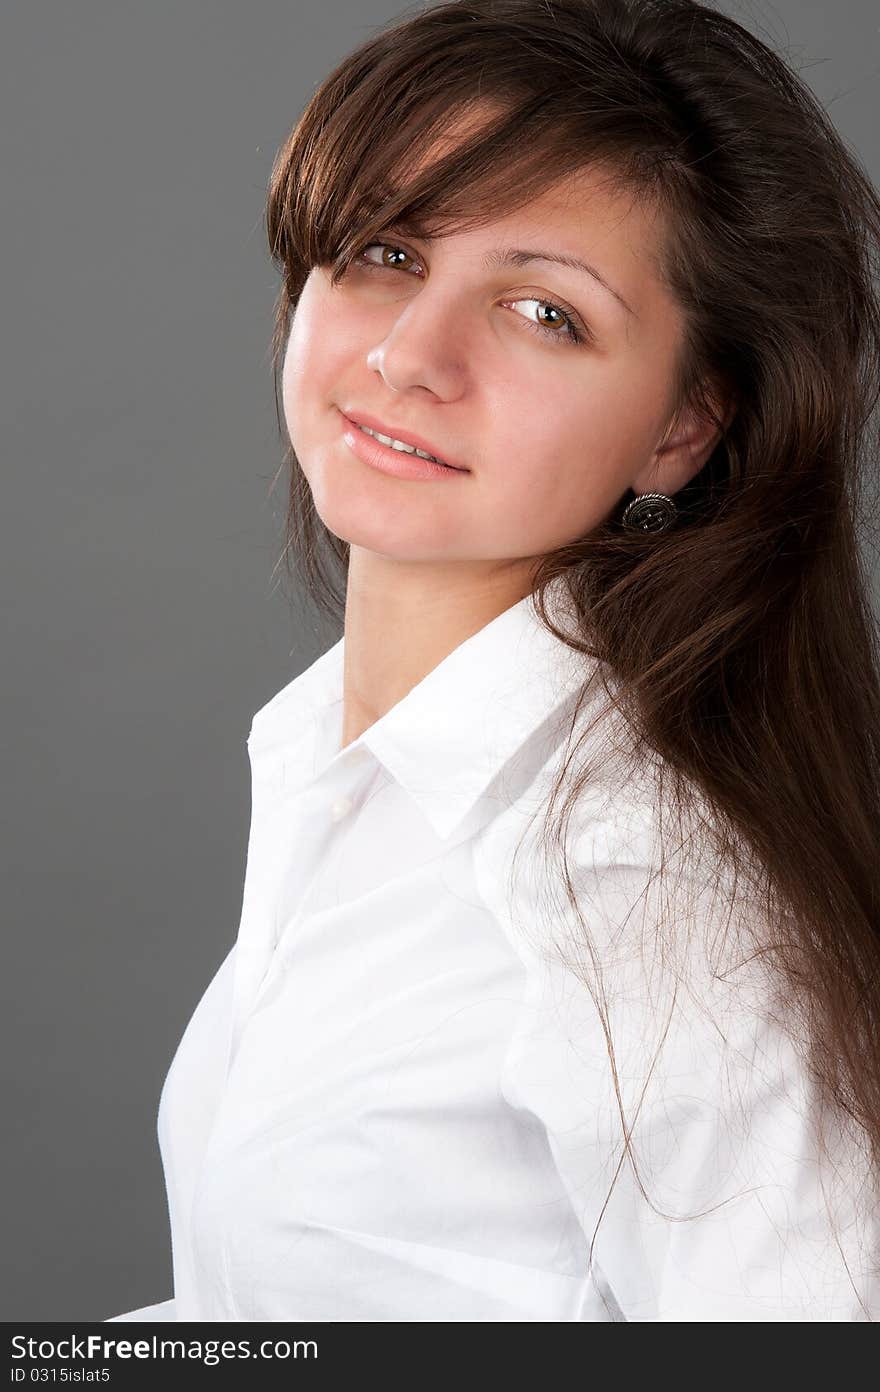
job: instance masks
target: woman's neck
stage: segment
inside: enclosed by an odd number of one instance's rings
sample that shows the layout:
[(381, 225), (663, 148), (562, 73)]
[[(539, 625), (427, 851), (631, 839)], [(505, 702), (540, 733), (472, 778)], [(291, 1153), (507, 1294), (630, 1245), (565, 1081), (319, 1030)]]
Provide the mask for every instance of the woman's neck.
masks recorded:
[(345, 617), (342, 748), (346, 747), (400, 700), (461, 643), (531, 591), (533, 562), (400, 562), (354, 546), (350, 550)]

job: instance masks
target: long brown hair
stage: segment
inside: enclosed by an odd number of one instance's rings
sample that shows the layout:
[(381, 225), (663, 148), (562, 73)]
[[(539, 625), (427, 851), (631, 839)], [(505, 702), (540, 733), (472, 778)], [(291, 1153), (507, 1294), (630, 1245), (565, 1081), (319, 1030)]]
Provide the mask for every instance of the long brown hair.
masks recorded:
[[(534, 590), (535, 609), (563, 641), (605, 663), (616, 679), (613, 698), (637, 741), (666, 771), (661, 801), (680, 808), (709, 806), (704, 826), (725, 863), (746, 873), (773, 926), (772, 956), (787, 992), (804, 1009), (811, 1065), (832, 1098), (868, 1137), (868, 1162), (880, 1162), (880, 668), (863, 548), (876, 537), (863, 485), (878, 456), (872, 417), (880, 386), (880, 303), (871, 273), (880, 235), (879, 194), (816, 100), (783, 59), (732, 19), (692, 0), (467, 0), (421, 9), (379, 30), (340, 63), (313, 95), (274, 163), (267, 205), (268, 247), (282, 274), (273, 345), (278, 422), (278, 380), (292, 312), (311, 268), (330, 265), (335, 285), (358, 250), (391, 223), (425, 236), (492, 220), (582, 167), (595, 166), (661, 211), (667, 232), (657, 270), (684, 311), (685, 333), (675, 372), (678, 405), (696, 405), (718, 424), (721, 437), (704, 466), (676, 496), (679, 524), (664, 533), (632, 532), (615, 516), (540, 562)], [(289, 441), (290, 488), (285, 553), (324, 612), (342, 619), (348, 546), (324, 527)], [(560, 575), (574, 608), (573, 632), (558, 628), (543, 602), (546, 586)], [(449, 132), (452, 151), (409, 179), (411, 153)], [(492, 117), (464, 140), (453, 137), (478, 100)], [(564, 809), (576, 806), (589, 774), (572, 780)], [(722, 420), (718, 399), (736, 403)]]

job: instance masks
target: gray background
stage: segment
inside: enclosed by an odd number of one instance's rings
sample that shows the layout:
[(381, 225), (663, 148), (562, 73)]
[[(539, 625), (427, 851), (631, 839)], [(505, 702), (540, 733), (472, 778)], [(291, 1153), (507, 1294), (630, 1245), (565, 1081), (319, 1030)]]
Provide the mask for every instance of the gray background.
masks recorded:
[[(5, 6), (0, 45), (0, 137), (3, 154), (2, 270), (3, 610), (2, 1050), (4, 1141), (2, 1320), (97, 1320), (172, 1295), (170, 1240), (155, 1121), (161, 1085), (187, 1019), (237, 933), (250, 808), (246, 738), (253, 712), (332, 640), (308, 604), (292, 609), (276, 568), (283, 541), (285, 479), (270, 489), (281, 460), (268, 356), (276, 278), (261, 230), (265, 192), (274, 154), (313, 91), (339, 59), (403, 7), (374, 3), (84, 3)], [(786, 56), (814, 89), (876, 182), (880, 181), (880, 21), (875, 0), (747, 2), (724, 7)]]

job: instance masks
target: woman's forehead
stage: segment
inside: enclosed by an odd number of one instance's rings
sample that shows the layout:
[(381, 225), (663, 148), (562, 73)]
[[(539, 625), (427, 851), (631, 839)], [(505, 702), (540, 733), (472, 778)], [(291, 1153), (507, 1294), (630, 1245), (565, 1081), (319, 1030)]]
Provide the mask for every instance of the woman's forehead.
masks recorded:
[[(625, 218), (646, 203), (609, 163), (594, 159), (564, 173), (539, 194), (532, 193), (516, 206), (517, 171), (515, 165), (508, 170), (510, 199), (496, 214), (487, 213), (480, 225), (540, 223), (550, 217), (557, 223), (580, 222), (588, 227), (608, 218)], [(499, 99), (481, 99), (448, 114), (442, 128), (424, 139), (412, 140), (411, 153), (398, 162), (394, 178), (395, 194), (414, 186), (421, 176), (505, 115), (507, 108)]]

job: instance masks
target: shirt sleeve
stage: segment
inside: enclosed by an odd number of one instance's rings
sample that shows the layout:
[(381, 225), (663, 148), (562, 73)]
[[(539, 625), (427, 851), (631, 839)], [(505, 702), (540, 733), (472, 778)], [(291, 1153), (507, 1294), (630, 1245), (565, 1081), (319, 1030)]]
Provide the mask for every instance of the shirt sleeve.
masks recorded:
[(138, 1308), (109, 1318), (105, 1322), (147, 1322), (176, 1321), (175, 1300), (171, 1298), (164, 1301)]
[[(620, 849), (612, 829), (594, 830), (579, 847), (572, 875), (595, 952), (583, 948), (584, 934), (561, 933), (552, 951), (528, 949), (528, 985), (505, 1065), (504, 1088), (507, 1099), (543, 1121), (553, 1158), (587, 1240), (590, 1261), (627, 1321), (869, 1321), (880, 1315), (878, 1193), (869, 1184), (865, 1137), (821, 1104), (818, 1087), (755, 960), (730, 926), (730, 901), (688, 878), (674, 891), (639, 858)], [(614, 1052), (613, 1069), (596, 999), (603, 1006)], [(631, 1128), (632, 1152), (625, 1155), (626, 1128)]]

